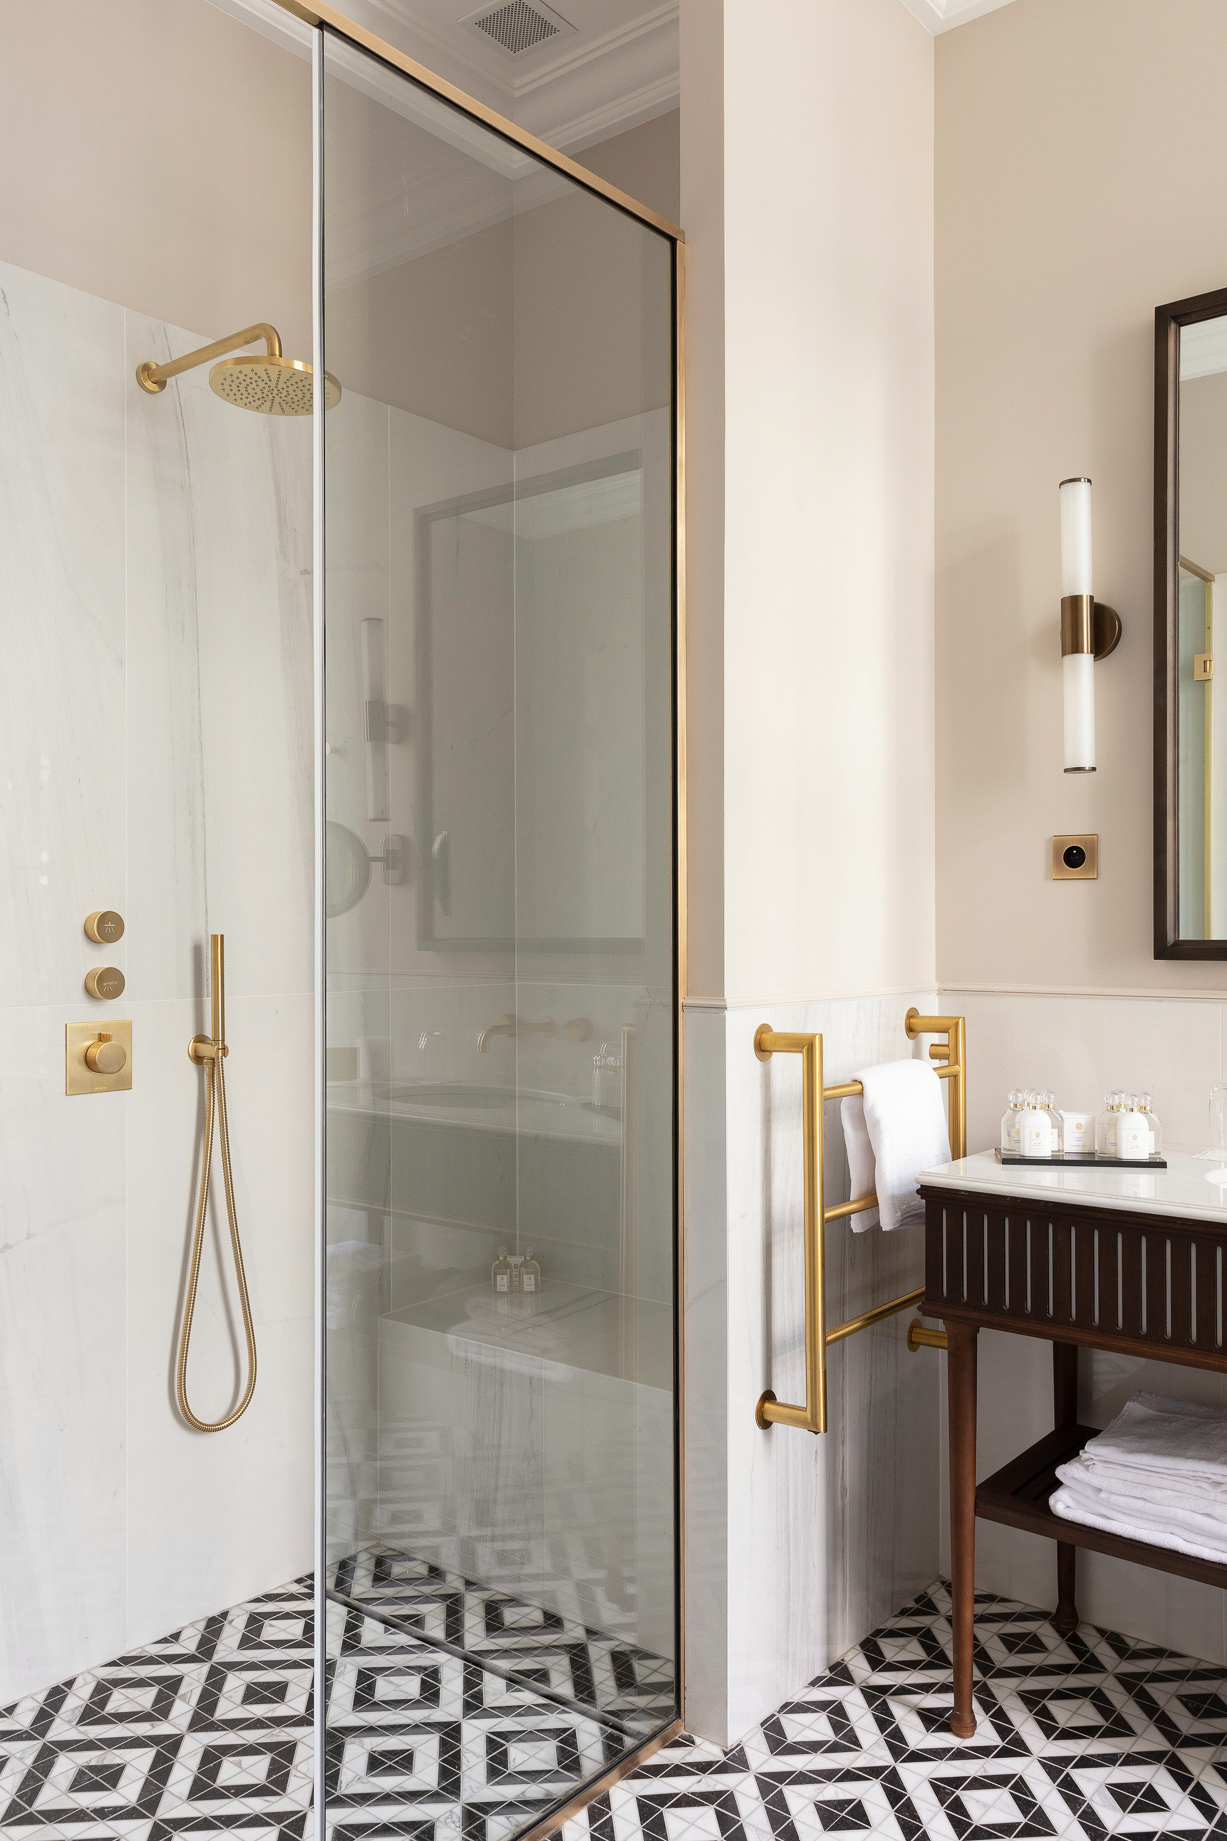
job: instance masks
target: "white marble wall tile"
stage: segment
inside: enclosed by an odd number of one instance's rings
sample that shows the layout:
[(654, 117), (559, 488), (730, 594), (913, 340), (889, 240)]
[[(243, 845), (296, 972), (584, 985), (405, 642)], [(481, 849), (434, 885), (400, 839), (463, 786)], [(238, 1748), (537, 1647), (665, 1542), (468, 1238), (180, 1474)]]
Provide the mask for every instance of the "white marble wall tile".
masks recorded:
[[(7, 878), (0, 930), (17, 982), (0, 1041), (0, 1150), (7, 1184), (3, 1231), (0, 1548), (20, 1589), (3, 1594), (0, 1697), (37, 1687), (302, 1570), (310, 1563), (312, 1514), (312, 1286), (310, 428), (239, 414), (212, 397), (200, 372), (149, 398), (134, 383), (135, 362), (204, 342), (18, 270), (0, 272), (0, 352), (7, 392), (0, 428), (0, 529), (12, 602), (0, 772)], [(186, 1039), (205, 1021), (208, 926), (227, 932), (235, 1173), (260, 1346), (260, 1384), (247, 1417), (216, 1438), (187, 1431), (173, 1409), (173, 1358), (199, 1145), (201, 1075), (186, 1059)], [(63, 1024), (112, 1014), (83, 993), (83, 971), (104, 957), (82, 934), (84, 914), (103, 905), (123, 911), (129, 930), (112, 957), (129, 977), (118, 1012), (134, 1022), (133, 1091), (68, 1099), (63, 1094)], [(235, 1321), (218, 1308), (215, 1219), (193, 1366), (203, 1404), (218, 1410), (226, 1388), (209, 1390), (210, 1366), (232, 1375)]]
[(124, 465), (123, 310), (4, 262), (0, 264), (0, 372), (4, 380), (4, 410), (0, 420), (0, 554), (4, 557), (5, 665), (0, 681), (0, 845), (7, 876), (0, 908), (0, 937), (11, 1002), (71, 1002), (96, 955), (81, 931), (90, 910), (124, 903)]
[(0, 1278), (0, 1531), (6, 1583), (0, 1595), (0, 1702), (50, 1683), (87, 1663), (104, 1661), (123, 1647), (125, 1623), (125, 1269), (124, 1200), (125, 1094), (67, 1098), (64, 1093), (64, 1025), (75, 1013), (67, 1008), (34, 1005), (5, 1010), (0, 1017), (0, 1161), (6, 1179)]
[[(800, 1399), (803, 1388), (800, 1075), (795, 1062), (758, 1063), (752, 1043), (756, 1026), (823, 1033), (828, 1085), (869, 1064), (917, 1053), (902, 1031), (908, 1003), (932, 1010), (932, 994), (728, 1012), (687, 1011), (687, 1506), (689, 1722), (704, 1736), (728, 1744), (934, 1574), (938, 1557), (938, 1371), (906, 1353), (902, 1320), (861, 1336), (829, 1356), (829, 1431), (823, 1439), (780, 1427), (761, 1433), (753, 1418), (757, 1395), (769, 1384), (781, 1398)], [(920, 1234), (854, 1236), (845, 1224), (829, 1233), (829, 1323), (920, 1283), (923, 1255)], [(828, 1202), (847, 1195), (836, 1106), (827, 1116)]]
[[(200, 1434), (181, 1422), (174, 1401), (174, 1366), (199, 1172), (204, 1078), (185, 1053), (196, 1020), (189, 1000), (132, 1005), (136, 1077), (129, 1100), (128, 1215), (128, 1641), (133, 1644), (267, 1586), (269, 1578), (303, 1571), (311, 1562), (313, 1412), (310, 1389), (312, 1330), (311, 997), (239, 997), (229, 1002), (227, 1081), (236, 1199), (258, 1347), (257, 1391), (243, 1419), (221, 1434)], [(226, 1224), (219, 1151), (215, 1146), (211, 1214), (191, 1347), (188, 1396), (200, 1417), (222, 1417), (237, 1400), (245, 1370), (242, 1328)]]
[[(173, 379), (161, 395), (149, 396), (132, 383), (129, 395), (128, 587), (130, 655), (128, 690), (131, 817), (129, 851), (136, 992), (143, 997), (185, 996), (199, 984), (192, 947), (212, 929), (228, 935), (228, 990), (302, 990), (310, 988), (312, 851), (310, 806), (311, 664), (310, 558), (311, 498), (309, 426), (238, 412), (211, 393), (205, 368)], [(178, 355), (203, 342), (199, 336), (128, 314), (128, 373), (144, 356)]]

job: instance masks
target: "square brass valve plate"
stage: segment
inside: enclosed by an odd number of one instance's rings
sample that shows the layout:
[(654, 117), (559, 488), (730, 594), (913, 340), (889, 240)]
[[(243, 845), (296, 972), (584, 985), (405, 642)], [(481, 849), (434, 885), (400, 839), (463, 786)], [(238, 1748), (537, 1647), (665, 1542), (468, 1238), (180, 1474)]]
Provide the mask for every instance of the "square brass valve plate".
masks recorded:
[[(66, 1024), (65, 1036), (65, 1093), (69, 1096), (127, 1090), (132, 1088), (132, 1024), (130, 1020), (108, 1019)], [(86, 1063), (86, 1050), (104, 1034), (124, 1049), (126, 1058), (123, 1066), (117, 1073), (107, 1074), (91, 1070)]]

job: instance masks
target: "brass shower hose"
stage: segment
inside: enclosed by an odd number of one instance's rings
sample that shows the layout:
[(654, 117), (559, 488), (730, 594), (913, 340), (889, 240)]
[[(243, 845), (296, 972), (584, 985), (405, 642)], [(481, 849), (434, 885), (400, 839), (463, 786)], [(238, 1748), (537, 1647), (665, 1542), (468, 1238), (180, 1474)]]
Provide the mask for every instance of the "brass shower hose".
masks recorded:
[[(189, 1425), (202, 1432), (219, 1432), (234, 1424), (246, 1410), (254, 1393), (257, 1375), (257, 1350), (235, 1204), (223, 1065), (228, 1049), (225, 1040), (224, 969), (224, 935), (211, 935), (212, 1036), (193, 1036), (188, 1051), (191, 1059), (204, 1068), (206, 1079), (206, 1119), (199, 1194), (195, 1220), (188, 1285), (180, 1335), (176, 1374), (176, 1394), (180, 1412)], [(214, 1423), (202, 1420), (192, 1411), (187, 1394), (187, 1367), (207, 1216), (215, 1124), (220, 1141), (224, 1188), (234, 1266), (240, 1297), (247, 1351), (248, 1380), (242, 1398), (230, 1414)]]

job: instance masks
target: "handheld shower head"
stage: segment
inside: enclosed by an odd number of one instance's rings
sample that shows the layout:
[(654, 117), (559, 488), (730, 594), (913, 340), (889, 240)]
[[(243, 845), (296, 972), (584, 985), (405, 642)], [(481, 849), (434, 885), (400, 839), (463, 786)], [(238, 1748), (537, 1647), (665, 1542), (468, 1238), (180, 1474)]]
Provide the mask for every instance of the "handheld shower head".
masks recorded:
[[(313, 413), (313, 367), (304, 361), (283, 356), (279, 334), (269, 323), (259, 323), (177, 359), (159, 365), (148, 359), (138, 366), (136, 376), (141, 388), (152, 394), (162, 393), (169, 378), (217, 359), (209, 375), (210, 388), (224, 401), (256, 413), (305, 416)], [(332, 374), (325, 372), (324, 407), (331, 410), (341, 399), (341, 386)], [(262, 337), (268, 350), (264, 356), (225, 356)]]

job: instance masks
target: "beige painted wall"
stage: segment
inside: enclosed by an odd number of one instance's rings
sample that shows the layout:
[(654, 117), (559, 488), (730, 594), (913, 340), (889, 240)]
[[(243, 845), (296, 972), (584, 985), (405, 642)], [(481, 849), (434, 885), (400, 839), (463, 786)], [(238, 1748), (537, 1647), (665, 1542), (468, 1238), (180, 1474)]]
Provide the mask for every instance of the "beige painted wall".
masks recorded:
[(74, 0), (1, 0), (4, 54), (0, 68), (0, 258), (172, 324), (224, 333), (265, 318), (277, 324), (288, 352), (309, 356), (311, 341), (311, 64), (199, 0), (117, 0), (103, 7)]
[[(709, 0), (683, 3), (682, 210), (690, 256), (688, 353), (692, 787), (691, 992), (730, 999), (866, 992), (928, 983), (933, 979), (932, 456), (932, 39), (896, 0), (779, 0), (768, 35), (755, 8), (724, 6), (722, 65), (700, 85), (701, 59), (717, 60)], [(699, 778), (715, 770), (723, 801)]]
[[(1227, 121), (1220, 80), (1227, 53), (1227, 10), (1214, 0), (1019, 0), (936, 40), (937, 564), (938, 698), (938, 973), (942, 985), (1112, 989), (1222, 989), (1227, 968), (1152, 959), (1151, 642), (1153, 307), (1225, 283)], [(1098, 774), (1065, 777), (1061, 757), (1058, 481), (1074, 473), (1095, 479), (1095, 587), (1126, 623), (1119, 652), (1097, 669)], [(1051, 834), (1087, 831), (1100, 834), (1099, 881), (1055, 884), (1049, 880)]]

